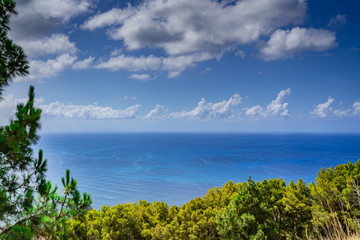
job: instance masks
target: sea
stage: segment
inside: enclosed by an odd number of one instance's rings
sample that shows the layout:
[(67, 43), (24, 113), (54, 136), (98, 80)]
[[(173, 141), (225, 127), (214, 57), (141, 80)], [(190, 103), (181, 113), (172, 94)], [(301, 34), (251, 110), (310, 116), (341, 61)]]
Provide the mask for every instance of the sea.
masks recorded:
[(80, 191), (90, 193), (94, 201), (92, 207), (99, 210), (103, 205), (113, 206), (117, 204), (132, 203), (142, 200), (152, 201), (163, 201), (171, 205), (179, 206), (197, 197), (201, 197), (207, 193), (209, 188), (222, 187), (227, 181), (244, 182), (250, 177), (255, 181), (274, 178), (282, 178), (288, 183), (292, 180), (296, 181), (300, 178), (309, 183), (316, 180), (317, 174), (320, 169), (338, 165), (349, 161), (355, 163), (360, 157), (360, 134), (305, 134), (283, 133), (276, 134), (270, 133), (261, 134), (227, 133), (81, 133), (73, 134), (41, 134), (41, 139), (34, 149), (43, 149), (44, 155), (48, 160), (47, 178), (61, 189), (61, 179), (65, 174), (66, 169), (70, 169), (71, 176), (77, 180)]

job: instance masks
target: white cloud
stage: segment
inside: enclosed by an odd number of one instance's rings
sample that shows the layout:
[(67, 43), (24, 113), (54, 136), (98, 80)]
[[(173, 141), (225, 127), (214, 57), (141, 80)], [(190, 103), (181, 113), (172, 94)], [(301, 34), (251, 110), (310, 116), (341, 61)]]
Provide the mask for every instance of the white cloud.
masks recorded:
[(285, 96), (290, 95), (291, 91), (289, 87), (288, 89), (280, 91), (277, 96), (277, 98), (270, 103), (267, 107), (267, 113), (272, 116), (282, 117), (286, 117), (290, 116), (289, 110), (288, 108), (289, 104), (285, 102), (284, 104)]
[(250, 108), (244, 108), (245, 112), (245, 116), (251, 118), (268, 118), (266, 117), (281, 118), (288, 117), (290, 116), (289, 105), (285, 100), (286, 96), (290, 95), (291, 91), (290, 87), (288, 89), (280, 91), (277, 95), (277, 98), (273, 100), (272, 101), (271, 103), (267, 105), (266, 110), (264, 110), (264, 108), (259, 105), (254, 106)]
[(353, 114), (356, 115), (360, 115), (360, 103), (358, 100), (356, 103), (355, 101), (353, 105), (352, 106), (353, 110)]
[[(29, 57), (31, 75), (25, 78), (16, 78), (15, 81), (20, 81), (38, 79), (42, 79), (54, 76), (58, 73), (70, 67), (76, 59), (77, 48), (74, 42), (70, 41), (69, 36), (63, 33), (53, 33), (74, 25), (67, 25), (70, 19), (90, 10), (92, 0), (27, 0), (25, 1), (17, 1), (17, 10), (19, 14), (11, 18), (10, 24), (11, 30), (9, 34), (14, 41), (24, 48), (25, 52)], [(81, 66), (80, 63), (75, 66)]]
[(90, 4), (88, 0), (45, 0), (47, 1), (41, 0), (30, 0), (27, 5), (26, 3), (21, 10), (25, 9), (28, 11), (34, 12), (48, 19), (54, 18), (58, 18), (66, 21), (75, 16), (79, 14), (85, 12), (89, 10)]
[(330, 27), (336, 27), (345, 25), (347, 23), (346, 16), (344, 15), (339, 14), (337, 15), (335, 16), (337, 17), (332, 17), (328, 25)]
[(76, 61), (77, 57), (67, 54), (62, 54), (54, 59), (49, 59), (45, 61), (37, 60), (31, 60), (30, 63), (30, 75), (24, 78), (17, 78), (13, 80), (17, 81), (36, 80), (40, 80), (46, 78), (54, 77), (55, 76), (59, 73), (72, 66), (72, 64)]
[[(84, 29), (93, 30), (105, 27), (108, 37), (115, 40), (120, 40), (127, 50), (137, 50), (145, 48), (159, 48), (165, 51), (168, 57), (157, 57), (153, 55), (138, 57), (133, 57), (122, 55), (111, 58), (106, 62), (99, 63), (99, 67), (115, 70), (124, 69), (132, 71), (142, 71), (147, 68), (142, 66), (141, 70), (130, 66), (126, 66), (115, 62), (123, 62), (127, 59), (134, 58), (141, 59), (156, 58), (162, 62), (161, 66), (157, 65), (156, 70), (166, 70), (170, 78), (179, 76), (183, 71), (199, 62), (206, 61), (216, 58), (220, 59), (223, 53), (237, 49), (244, 45), (257, 43), (262, 39), (266, 39), (270, 36), (269, 40), (260, 50), (262, 57), (266, 60), (270, 60), (293, 57), (295, 54), (306, 51), (324, 51), (337, 46), (335, 34), (327, 30), (320, 29), (295, 27), (290, 30), (282, 30), (282, 28), (303, 23), (306, 15), (307, 5), (306, 0), (252, 0), (232, 1), (230, 5), (228, 1), (199, 0), (195, 1), (181, 0), (149, 0), (135, 6), (129, 5), (122, 9), (114, 8), (104, 13), (99, 13), (89, 18), (81, 27)], [(235, 55), (244, 58), (245, 54), (242, 50), (234, 51)], [(344, 15), (338, 15), (334, 21), (343, 21)]]
[(186, 54), (202, 51), (210, 52), (225, 48), (232, 44), (241, 44), (254, 42), (262, 36), (279, 27), (302, 22), (306, 14), (306, 2), (302, 0), (261, 0), (257, 1), (251, 0), (237, 1), (232, 4), (227, 4), (226, 1), (221, 2), (205, 0), (192, 1), (182, 0), (154, 0), (145, 2), (138, 6), (129, 6), (124, 9), (113, 9), (105, 13), (94, 16), (84, 23), (83, 28), (91, 30), (112, 25), (119, 25), (109, 30), (109, 36), (114, 39), (123, 40), (128, 49), (139, 49), (145, 47), (156, 47), (163, 48), (169, 55)]
[(139, 105), (134, 105), (129, 107), (125, 109), (114, 109), (110, 107), (104, 107), (95, 105), (97, 104), (91, 105), (67, 105), (58, 101), (45, 105), (41, 105), (43, 115), (48, 117), (69, 118), (92, 119), (129, 119), (136, 118), (138, 109), (142, 106)]
[(332, 111), (331, 104), (335, 101), (334, 98), (333, 98), (329, 96), (327, 101), (324, 103), (316, 105), (314, 109), (311, 113), (320, 118), (324, 118), (328, 116), (329, 116)]
[(106, 26), (110, 26), (116, 24), (123, 24), (124, 20), (128, 19), (130, 17), (135, 13), (135, 9), (131, 8), (128, 9), (128, 11), (121, 10), (121, 9), (114, 8), (105, 13), (100, 14), (100, 13), (94, 16), (89, 18), (81, 27), (82, 29), (93, 30)]
[[(129, 107), (125, 109), (115, 109), (108, 107), (98, 106), (97, 104), (87, 105), (75, 105), (71, 104), (67, 105), (58, 101), (48, 104), (42, 104), (45, 100), (41, 98), (35, 98), (35, 105), (42, 109), (42, 116), (46, 117), (67, 118), (92, 119), (130, 119), (137, 118), (137, 111), (142, 106), (138, 105), (134, 105)], [(3, 98), (0, 102), (0, 124), (3, 125), (8, 124), (10, 119), (14, 118), (14, 115), (16, 111), (16, 105), (20, 103), (24, 103), (28, 100), (25, 98), (16, 98), (11, 94), (3, 97)]]
[(335, 102), (335, 99), (329, 96), (327, 101), (326, 102), (321, 104), (315, 105), (314, 109), (311, 113), (313, 116), (321, 118), (329, 118), (334, 117), (338, 118), (351, 117), (355, 117), (360, 116), (360, 102), (357, 102), (359, 101), (353, 103), (352, 108), (340, 109), (334, 109), (330, 106)]
[(336, 117), (342, 118), (343, 117), (347, 117), (351, 116), (351, 109), (336, 109), (338, 110), (333, 110), (331, 113)]
[(127, 56), (123, 54), (119, 55), (121, 56), (111, 57), (108, 61), (104, 62), (101, 62), (94, 67), (97, 68), (101, 68), (113, 70), (113, 71), (123, 69), (131, 71), (156, 70), (160, 68), (161, 64), (161, 58), (151, 55), (146, 57), (144, 56), (137, 57), (131, 56)]
[(95, 58), (91, 56), (83, 60), (75, 62), (72, 67), (74, 69), (80, 70), (81, 69), (86, 69), (91, 67)]
[(281, 91), (277, 94), (277, 98), (275, 99), (269, 104), (265, 108), (259, 105), (254, 106), (250, 108), (243, 108), (241, 112), (237, 107), (241, 102), (241, 98), (239, 94), (234, 94), (228, 101), (224, 101), (216, 103), (207, 103), (203, 97), (194, 109), (190, 111), (174, 112), (169, 114), (168, 117), (173, 118), (205, 119), (222, 118), (239, 118), (243, 116), (249, 119), (277, 118), (284, 118), (290, 116), (289, 105), (285, 100), (286, 96), (290, 95), (291, 89), (290, 88)]
[[(143, 116), (138, 115), (138, 111), (141, 105), (136, 104), (124, 109), (113, 109), (112, 107), (100, 106), (96, 104), (83, 105), (65, 104), (59, 101), (53, 102), (49, 104), (43, 104), (45, 99), (39, 98), (35, 98), (35, 105), (42, 109), (42, 115), (46, 117), (81, 119), (169, 119), (177, 118), (194, 119), (200, 120), (203, 119), (230, 119), (237, 120), (246, 118), (249, 120), (271, 118), (279, 119), (290, 116), (288, 108), (289, 104), (285, 102), (285, 97), (291, 93), (290, 88), (279, 92), (273, 101), (265, 107), (258, 105), (248, 108), (239, 109), (238, 107), (241, 103), (241, 95), (235, 94), (227, 100), (213, 103), (208, 103), (203, 97), (195, 108), (189, 111), (174, 112), (168, 113), (169, 110), (159, 104), (147, 114)], [(354, 102), (351, 107), (343, 109), (334, 109), (330, 106), (336, 101), (330, 96), (325, 103), (316, 105), (311, 113), (313, 116), (321, 118), (329, 118), (360, 117), (360, 101)], [(14, 118), (17, 104), (26, 102), (28, 98), (15, 98), (12, 93), (3, 97), (0, 103), (0, 125), (4, 125), (9, 123), (9, 119)], [(125, 95), (124, 100), (136, 100), (136, 96), (130, 97)]]
[(11, 27), (10, 36), (17, 42), (21, 41), (24, 42), (27, 40), (32, 41), (41, 39), (59, 29), (59, 27), (63, 27), (70, 19), (82, 13), (89, 11), (91, 0), (28, 0), (24, 1), (16, 1), (17, 6), (16, 9), (19, 14), (16, 16), (11, 18)]
[(272, 34), (270, 39), (264, 47), (260, 50), (262, 55), (265, 60), (273, 60), (283, 58), (289, 58), (293, 57), (297, 53), (307, 51), (324, 51), (337, 46), (335, 34), (327, 30), (318, 29), (310, 28), (308, 29), (304, 28), (296, 27), (290, 30), (277, 30)]
[[(88, 30), (93, 30), (106, 27), (106, 32), (109, 38), (116, 40), (120, 40), (127, 50), (137, 50), (146, 48), (152, 49), (157, 48), (164, 50), (167, 56), (159, 57), (154, 55), (135, 57), (121, 55), (100, 63), (97, 67), (115, 70), (125, 69), (130, 71), (159, 70), (166, 70), (170, 78), (179, 76), (186, 69), (193, 66), (198, 62), (207, 61), (215, 58), (220, 59), (225, 52), (236, 49), (244, 45), (255, 44), (262, 39), (266, 39), (274, 33), (266, 46), (261, 50), (265, 59), (269, 60), (284, 57), (290, 57), (295, 53), (303, 51), (322, 51), (336, 46), (334, 33), (324, 30), (294, 28), (290, 31), (278, 30), (284, 27), (291, 26), (303, 23), (306, 15), (307, 5), (305, 0), (252, 0), (232, 1), (230, 5), (228, 1), (199, 0), (195, 1), (181, 0), (149, 0), (135, 6), (129, 5), (124, 9), (114, 8), (104, 13), (99, 13), (89, 18), (81, 27)], [(234, 51), (235, 55), (244, 58), (245, 54), (242, 50)], [(134, 67), (126, 62), (134, 62), (136, 58), (138, 62), (134, 64), (142, 67)], [(147, 60), (156, 60), (151, 63), (140, 63)], [(285, 40), (289, 46), (281, 47)], [(282, 42), (277, 41), (280, 37), (285, 38)], [(280, 52), (285, 49), (284, 54)]]
[(244, 108), (245, 112), (245, 115), (248, 117), (256, 117), (260, 116), (262, 117), (266, 117), (266, 115), (264, 111), (263, 107), (259, 106), (261, 105), (258, 105), (254, 106), (250, 108)]
[(241, 98), (239, 94), (235, 94), (229, 98), (231, 99), (215, 103), (207, 103), (203, 97), (197, 107), (190, 111), (175, 112), (170, 114), (169, 113), (169, 117), (176, 118), (203, 119), (220, 118), (225, 118), (234, 117), (237, 113), (236, 108), (241, 102)]
[(168, 77), (171, 78), (179, 76), (181, 72), (190, 67), (192, 67), (196, 65), (193, 63), (199, 62), (206, 61), (214, 58), (214, 56), (208, 53), (197, 53), (195, 54), (187, 55), (172, 57), (164, 58), (162, 62), (162, 68), (163, 70), (167, 70), (169, 72)]
[[(168, 57), (158, 57), (151, 55), (146, 57), (144, 56), (137, 57), (135, 56), (127, 56), (123, 54), (116, 56), (112, 57), (106, 61), (102, 61), (95, 66), (95, 68), (101, 68), (113, 70), (113, 71), (122, 69), (131, 71), (135, 71), (164, 70), (169, 72), (168, 77), (170, 78), (179, 76), (183, 71), (190, 67), (196, 66), (194, 63), (209, 60), (218, 56), (214, 56), (210, 54), (206, 53), (197, 53), (189, 55)], [(140, 80), (139, 77), (145, 77), (145, 74), (133, 74), (132, 77), (133, 78)]]
[(0, 101), (0, 126), (4, 125), (9, 123), (9, 119), (13, 118), (14, 115), (16, 111), (16, 102), (13, 94), (8, 94), (10, 95), (3, 96), (3, 97)]
[(150, 79), (150, 75), (148, 74), (133, 74), (131, 75), (127, 78), (135, 79), (139, 81), (146, 81)]
[(26, 54), (30, 56), (30, 57), (40, 55), (48, 54), (67, 53), (74, 53), (78, 50), (77, 49), (74, 43), (69, 41), (69, 37), (63, 34), (52, 34), (51, 36), (40, 39), (32, 40), (28, 40), (18, 41), (19, 45), (23, 47)]
[(161, 115), (161, 112), (165, 110), (165, 108), (161, 105), (157, 104), (155, 108), (150, 111), (147, 115), (142, 118), (147, 119), (159, 119), (164, 117), (165, 116)]

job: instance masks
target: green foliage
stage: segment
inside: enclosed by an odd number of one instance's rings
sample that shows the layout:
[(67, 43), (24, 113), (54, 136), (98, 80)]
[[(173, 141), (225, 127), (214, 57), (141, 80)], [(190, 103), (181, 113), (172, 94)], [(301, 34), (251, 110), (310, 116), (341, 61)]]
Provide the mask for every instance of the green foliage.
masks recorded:
[(84, 193), (82, 197), (77, 189), (77, 184), (76, 180), (70, 177), (70, 171), (66, 170), (66, 176), (62, 179), (64, 186), (64, 193), (62, 196), (57, 193), (57, 187), (53, 188), (51, 183), (45, 179), (45, 174), (47, 170), (47, 159), (43, 159), (43, 150), (39, 151), (38, 158), (33, 158), (32, 144), (36, 143), (39, 137), (36, 133), (40, 126), (40, 118), (41, 110), (34, 107), (34, 88), (30, 87), (28, 103), (17, 105), (16, 119), (11, 121), (10, 126), (0, 127), (0, 223), (1, 230), (0, 237), (10, 239), (29, 239), (36, 235), (48, 236), (46, 235), (60, 236), (64, 235), (64, 223), (69, 217), (74, 216), (88, 209), (92, 201), (89, 195)]
[(283, 223), (286, 230), (284, 234), (287, 238), (296, 239), (306, 239), (306, 233), (312, 231), (312, 226), (311, 222), (312, 216), (311, 208), (312, 202), (310, 196), (309, 191), (304, 181), (300, 179), (295, 184), (292, 180), (286, 188), (286, 190), (282, 200), (284, 207), (285, 215)]
[(351, 235), (360, 233), (360, 190), (358, 186), (360, 167), (360, 160), (355, 164), (350, 163), (338, 165), (335, 169), (321, 170), (318, 175), (316, 183), (312, 183), (307, 187), (304, 181), (300, 179), (296, 182), (292, 181), (286, 186), (285, 180), (279, 179), (264, 180), (260, 182), (255, 182), (250, 179), (246, 182), (235, 184), (230, 181), (221, 188), (210, 189), (204, 197), (191, 200), (180, 207), (173, 206), (169, 207), (166, 203), (160, 202), (149, 203), (143, 200), (138, 203), (118, 205), (113, 207), (103, 206), (101, 211), (93, 210), (68, 221), (68, 230), (71, 234), (71, 239), (230, 239), (310, 239), (344, 239)]
[(220, 239), (216, 227), (216, 215), (224, 209), (229, 203), (231, 199), (236, 193), (239, 188), (239, 184), (233, 185), (235, 184), (231, 181), (223, 185), (222, 189), (218, 188), (212, 189), (202, 198), (197, 198), (181, 206), (175, 218), (171, 222), (171, 223), (163, 227), (164, 232), (172, 232), (174, 239)]
[(263, 225), (261, 220), (263, 215), (266, 214), (266, 210), (262, 204), (261, 205), (262, 198), (261, 194), (255, 182), (254, 183), (250, 178), (247, 183), (243, 183), (240, 187), (238, 194), (231, 200), (230, 204), (223, 213), (219, 214), (218, 219), (218, 230), (220, 235), (225, 239), (253, 239), (257, 236), (263, 235), (262, 229)]
[(336, 222), (337, 228), (342, 228), (348, 231), (355, 231), (359, 229), (360, 209), (360, 193), (358, 188), (360, 179), (360, 159), (358, 162), (354, 164), (350, 162), (336, 166), (335, 169), (331, 168), (327, 169), (328, 170), (321, 169), (316, 179), (316, 183), (309, 184), (309, 189), (312, 200), (313, 198), (312, 213), (313, 216), (312, 221), (316, 231), (323, 234), (329, 231), (330, 228), (333, 228), (333, 223)]
[[(33, 85), (29, 91), (29, 98), (26, 104), (18, 104), (15, 117), (8, 126), (0, 127), (0, 239), (30, 239), (38, 236), (57, 238), (66, 238), (65, 223), (69, 217), (76, 216), (89, 208), (92, 201), (90, 195), (84, 193), (82, 197), (77, 189), (77, 181), (70, 177), (70, 171), (66, 170), (66, 175), (63, 179), (64, 189), (63, 195), (57, 194), (57, 187), (53, 188), (51, 183), (45, 179), (47, 168), (47, 160), (43, 158), (43, 150), (39, 151), (37, 159), (33, 157), (32, 145), (37, 143), (39, 137), (37, 133), (40, 127), (40, 120), (41, 110), (34, 107), (35, 94)], [(15, 3), (11, 0), (0, 0), (0, 98), (4, 87), (16, 76), (22, 76), (28, 73), (28, 67), (26, 57), (21, 47), (12, 42), (7, 35), (9, 20), (10, 16), (15, 14)]]
[(15, 44), (12, 40), (8, 38), (7, 32), (10, 30), (9, 25), (9, 20), (11, 15), (16, 15), (15, 7), (15, 3), (11, 0), (0, 0), (0, 98), (5, 86), (7, 86), (12, 79), (17, 76), (23, 76), (27, 74), (29, 66), (25, 55), (21, 47)]
[(219, 214), (217, 219), (218, 225), (218, 230), (223, 239), (282, 239), (281, 231), (284, 227), (283, 221), (284, 207), (282, 200), (285, 190), (285, 182), (282, 180), (273, 179), (266, 181), (256, 183), (250, 179), (247, 182), (242, 184), (238, 193), (231, 201), (229, 205), (223, 213)]
[(222, 189), (216, 188), (211, 190), (202, 198), (197, 198), (179, 207), (174, 206), (170, 207), (166, 203), (160, 202), (149, 203), (145, 201), (140, 201), (139, 203), (118, 205), (111, 207), (103, 206), (100, 211), (94, 210), (88, 211), (84, 216), (80, 216), (74, 219), (70, 219), (68, 223), (71, 239), (157, 239), (220, 239), (216, 229), (216, 215), (226, 207), (239, 188), (239, 184), (234, 185), (231, 181), (223, 185)]

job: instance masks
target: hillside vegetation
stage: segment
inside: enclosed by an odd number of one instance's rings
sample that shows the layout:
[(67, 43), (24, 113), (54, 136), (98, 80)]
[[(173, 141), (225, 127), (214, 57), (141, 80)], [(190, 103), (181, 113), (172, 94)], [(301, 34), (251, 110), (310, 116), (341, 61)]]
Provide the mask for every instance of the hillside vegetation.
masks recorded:
[(256, 182), (250, 179), (246, 182), (234, 184), (231, 180), (221, 188), (210, 189), (205, 196), (196, 198), (181, 206), (170, 206), (164, 202), (154, 202), (140, 201), (136, 203), (119, 204), (113, 207), (103, 206), (100, 211), (93, 209), (82, 215), (68, 221), (68, 238), (73, 239), (277, 239), (349, 239), (359, 233), (360, 205), (360, 192), (358, 183), (360, 179), (360, 160), (356, 163), (341, 164), (334, 168), (320, 170), (315, 182), (308, 185), (300, 179), (296, 182), (291, 181), (288, 185), (281, 179), (273, 179)]

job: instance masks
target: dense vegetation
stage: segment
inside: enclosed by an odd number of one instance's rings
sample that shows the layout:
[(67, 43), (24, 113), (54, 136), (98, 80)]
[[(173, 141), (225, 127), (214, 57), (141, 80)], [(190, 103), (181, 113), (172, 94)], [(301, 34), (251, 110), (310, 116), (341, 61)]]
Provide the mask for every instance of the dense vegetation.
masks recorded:
[(359, 234), (360, 205), (360, 192), (358, 186), (360, 178), (360, 159), (356, 164), (350, 163), (338, 165), (335, 169), (320, 170), (315, 183), (311, 183), (307, 186), (300, 178), (296, 183), (292, 181), (287, 185), (283, 179), (273, 179), (256, 182), (250, 179), (246, 182), (234, 184), (231, 180), (221, 188), (210, 189), (204, 197), (194, 199), (180, 207), (170, 206), (163, 202), (152, 202), (140, 201), (136, 203), (120, 204), (112, 207), (104, 206), (98, 211), (94, 209), (84, 214), (68, 221), (69, 239), (277, 239), (312, 239), (331, 238), (346, 239), (348, 235)]
[[(44, 239), (221, 239), (286, 239), (331, 238), (346, 239), (349, 235), (359, 234), (360, 198), (359, 182), (360, 178), (360, 160), (355, 164), (351, 163), (339, 165), (334, 169), (320, 170), (316, 182), (307, 185), (301, 180), (287, 184), (281, 179), (273, 179), (255, 182), (250, 179), (246, 182), (234, 184), (231, 180), (221, 188), (212, 189), (202, 198), (197, 198), (179, 207), (160, 202), (151, 203), (144, 201), (113, 206), (103, 206), (100, 211), (94, 209), (81, 214), (90, 207), (92, 201), (89, 195), (79, 193), (76, 180), (70, 177), (70, 171), (66, 170), (66, 175), (62, 180), (64, 191), (62, 195), (57, 193), (57, 188), (46, 180), (47, 162), (41, 149), (37, 158), (33, 156), (32, 146), (39, 138), (37, 132), (40, 127), (41, 110), (34, 107), (35, 96), (33, 87), (30, 87), (28, 103), (18, 105), (15, 117), (8, 126), (0, 127), (0, 239), (28, 239), (40, 237)], [(28, 74), (28, 63), (22, 48), (8, 38), (9, 22), (10, 16), (16, 14), (13, 0), (0, 0), (0, 98), (5, 86), (9, 85), (14, 77)]]
[[(36, 143), (39, 138), (37, 132), (40, 127), (40, 120), (41, 110), (34, 107), (35, 94), (34, 88), (30, 86), (28, 103), (18, 105), (15, 117), (8, 126), (0, 127), (0, 239), (30, 239), (35, 237), (52, 238), (66, 238), (65, 224), (69, 217), (73, 217), (89, 209), (92, 201), (89, 195), (85, 193), (81, 196), (77, 188), (77, 181), (70, 177), (70, 171), (66, 170), (66, 174), (62, 181), (64, 190), (62, 195), (57, 193), (57, 186), (53, 187), (50, 181), (46, 181), (45, 175), (47, 170), (47, 160), (43, 158), (43, 151), (39, 150), (38, 157), (33, 156), (32, 145)], [(9, 22), (10, 16), (16, 14), (15, 3), (11, 0), (0, 0), (0, 98), (5, 87), (16, 77), (28, 74), (28, 62), (22, 48), (8, 38)]]

